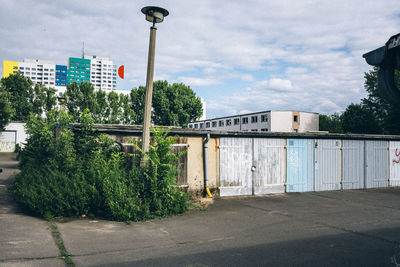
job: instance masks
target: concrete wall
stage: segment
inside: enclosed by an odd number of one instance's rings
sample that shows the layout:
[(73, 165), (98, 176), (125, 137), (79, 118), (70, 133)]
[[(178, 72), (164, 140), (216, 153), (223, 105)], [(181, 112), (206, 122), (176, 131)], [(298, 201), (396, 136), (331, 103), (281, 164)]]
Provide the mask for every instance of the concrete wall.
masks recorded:
[(292, 111), (271, 111), (271, 120), (270, 118), (271, 124), (271, 131), (274, 132), (293, 132), (292, 125), (292, 119), (293, 121), (292, 115)]
[(315, 131), (319, 131), (319, 114), (313, 113), (304, 112), (300, 112), (300, 117), (299, 132)]

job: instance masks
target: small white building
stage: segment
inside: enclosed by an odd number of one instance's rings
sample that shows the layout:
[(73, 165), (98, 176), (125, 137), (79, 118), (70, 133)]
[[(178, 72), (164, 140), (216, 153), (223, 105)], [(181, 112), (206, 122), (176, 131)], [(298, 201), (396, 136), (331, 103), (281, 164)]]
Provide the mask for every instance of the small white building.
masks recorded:
[(206, 130), (238, 131), (269, 132), (313, 132), (319, 130), (319, 113), (296, 111), (263, 111), (259, 112), (211, 119), (192, 122), (188, 124), (188, 128)]
[(6, 126), (4, 131), (0, 133), (0, 152), (14, 152), (17, 144), (21, 147), (23, 147), (26, 142), (28, 135), (25, 128), (25, 123), (19, 122), (11, 122)]

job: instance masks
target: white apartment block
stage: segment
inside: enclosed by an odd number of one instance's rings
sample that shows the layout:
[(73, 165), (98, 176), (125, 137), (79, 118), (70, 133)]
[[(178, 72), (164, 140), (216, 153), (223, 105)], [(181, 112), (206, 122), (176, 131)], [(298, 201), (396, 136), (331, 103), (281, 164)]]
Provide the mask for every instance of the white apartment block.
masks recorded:
[(259, 112), (246, 114), (198, 121), (189, 123), (188, 128), (203, 130), (234, 131), (270, 132), (313, 132), (319, 130), (319, 114), (317, 113), (297, 111), (263, 111)]
[(101, 89), (105, 91), (115, 90), (117, 81), (117, 74), (116, 65), (113, 65), (113, 62), (109, 58), (105, 57), (89, 56), (85, 55), (84, 58), (86, 59), (90, 59), (91, 61), (90, 81), (94, 88), (97, 90)]
[(20, 73), (26, 77), (29, 77), (35, 85), (37, 83), (45, 85), (47, 87), (55, 87), (55, 65), (53, 62), (49, 61), (29, 59), (25, 59), (21, 62), (18, 62), (18, 69)]

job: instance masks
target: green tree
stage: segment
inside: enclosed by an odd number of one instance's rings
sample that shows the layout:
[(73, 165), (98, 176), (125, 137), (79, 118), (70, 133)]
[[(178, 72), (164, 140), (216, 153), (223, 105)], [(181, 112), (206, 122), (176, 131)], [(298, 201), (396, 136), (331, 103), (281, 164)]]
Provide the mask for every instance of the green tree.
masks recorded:
[(4, 87), (0, 82), (0, 131), (3, 131), (5, 126), (9, 123), (13, 114), (13, 111), (9, 100), (9, 96), (7, 91), (6, 91)]
[(66, 100), (64, 104), (68, 110), (69, 116), (70, 114), (75, 122), (78, 117), (79, 117), (80, 113), (80, 105), (82, 97), (82, 94), (80, 90), (79, 85), (75, 82), (74, 82), (67, 85), (67, 88), (64, 94), (66, 98)]
[(111, 92), (107, 94), (108, 107), (109, 111), (107, 112), (109, 115), (107, 122), (111, 124), (118, 124), (120, 123), (121, 109), (119, 99), (119, 94), (113, 91), (111, 91)]
[[(153, 110), (152, 115), (153, 124), (170, 126), (170, 125), (186, 127), (188, 122), (196, 120), (202, 115), (202, 103), (191, 88), (181, 83), (179, 84), (175, 83), (171, 85), (166, 81), (156, 81), (153, 85), (153, 101), (152, 106)], [(145, 92), (145, 87), (140, 87), (132, 90), (131, 95), (132, 105), (135, 111), (137, 117), (135, 123), (138, 124), (142, 124), (143, 120), (143, 116)]]
[(342, 123), (341, 121), (340, 114), (336, 113), (335, 113), (331, 115), (327, 115), (321, 114), (319, 116), (319, 130), (322, 131), (327, 131), (331, 133), (343, 133)]
[(32, 113), (37, 116), (42, 116), (46, 111), (46, 113), (53, 109), (56, 105), (55, 89), (46, 88), (44, 85), (38, 84), (34, 85), (32, 81), (19, 73), (1, 79), (2, 87), (7, 91), (8, 97), (11, 107), (11, 109), (15, 111), (11, 119), (17, 121), (28, 121), (30, 113)]
[(107, 122), (105, 121), (108, 116), (107, 111), (108, 111), (107, 94), (106, 92), (100, 89), (95, 92), (96, 104), (97, 108), (97, 112), (94, 114), (93, 115), (94, 121), (97, 123), (103, 123)]
[(119, 99), (120, 103), (119, 104), (121, 107), (122, 111), (120, 115), (120, 122), (122, 122), (124, 124), (132, 124), (135, 118), (135, 114), (133, 110), (131, 108), (131, 99), (129, 95), (120, 94)]
[[(143, 124), (144, 111), (145, 95), (145, 87), (141, 86), (138, 87), (131, 90), (130, 94), (131, 106), (131, 110), (133, 111), (134, 115), (132, 119), (132, 123), (138, 125)], [(154, 95), (153, 98), (154, 100)]]
[[(400, 107), (392, 105), (379, 94), (378, 89), (377, 75), (378, 69), (374, 67), (374, 69), (365, 74), (365, 82), (364, 86), (368, 94), (366, 98), (362, 99), (362, 104), (371, 111), (375, 119), (378, 123), (382, 133), (387, 134), (400, 134)], [(397, 88), (400, 88), (400, 76), (398, 71), (396, 69), (395, 76), (395, 81)]]
[(355, 104), (351, 103), (346, 109), (343, 113), (341, 117), (343, 130), (347, 133), (355, 133), (374, 134), (378, 134), (382, 132), (382, 130), (379, 125), (379, 123), (376, 119), (372, 110), (368, 108), (368, 106), (361, 104)]
[(89, 109), (92, 114), (97, 118), (98, 110), (98, 106), (95, 92), (94, 91), (93, 85), (87, 82), (83, 82), (79, 85), (75, 82), (67, 85), (65, 94), (66, 100), (65, 104), (67, 108), (70, 115), (72, 115), (74, 121), (79, 121), (80, 115), (85, 109)]

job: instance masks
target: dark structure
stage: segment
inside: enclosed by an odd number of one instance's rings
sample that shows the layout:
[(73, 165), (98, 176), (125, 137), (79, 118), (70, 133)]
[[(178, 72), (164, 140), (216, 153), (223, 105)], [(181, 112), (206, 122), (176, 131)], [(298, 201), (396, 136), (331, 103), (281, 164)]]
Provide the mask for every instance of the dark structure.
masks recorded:
[(385, 46), (378, 48), (363, 55), (369, 65), (379, 67), (378, 74), (378, 88), (379, 92), (386, 100), (392, 104), (396, 105), (400, 105), (400, 90), (396, 87), (395, 82), (395, 69), (400, 70), (400, 33), (393, 36), (386, 42)]

